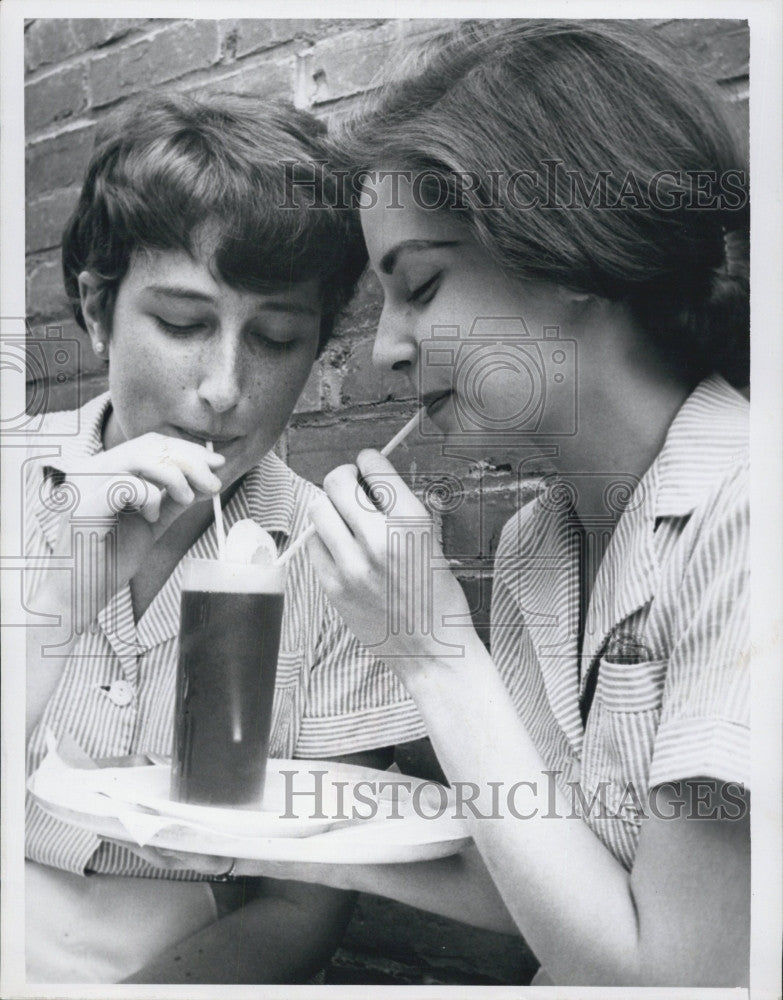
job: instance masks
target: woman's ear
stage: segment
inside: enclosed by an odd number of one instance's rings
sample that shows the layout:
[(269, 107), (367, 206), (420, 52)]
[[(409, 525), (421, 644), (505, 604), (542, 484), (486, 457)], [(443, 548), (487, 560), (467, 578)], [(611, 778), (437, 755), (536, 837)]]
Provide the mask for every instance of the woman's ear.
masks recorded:
[(108, 358), (108, 336), (109, 332), (104, 314), (102, 288), (102, 283), (93, 273), (85, 270), (78, 275), (78, 282), (81, 308), (87, 330), (93, 349), (97, 356), (104, 359)]

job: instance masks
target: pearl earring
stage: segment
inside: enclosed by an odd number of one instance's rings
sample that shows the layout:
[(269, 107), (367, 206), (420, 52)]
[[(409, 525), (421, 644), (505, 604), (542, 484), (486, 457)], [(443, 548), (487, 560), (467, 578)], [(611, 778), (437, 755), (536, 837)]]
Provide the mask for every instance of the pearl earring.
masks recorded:
[(103, 354), (105, 350), (105, 343), (100, 341), (95, 344), (95, 350), (97, 354)]

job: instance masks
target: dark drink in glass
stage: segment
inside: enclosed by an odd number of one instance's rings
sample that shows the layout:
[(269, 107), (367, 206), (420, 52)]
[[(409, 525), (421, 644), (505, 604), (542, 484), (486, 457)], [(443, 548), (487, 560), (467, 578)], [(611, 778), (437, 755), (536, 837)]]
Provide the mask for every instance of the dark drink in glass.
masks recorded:
[(171, 800), (203, 805), (251, 809), (260, 807), (264, 783), (284, 598), (285, 567), (235, 563), (225, 561), (186, 559), (183, 565), (183, 578), (171, 780)]

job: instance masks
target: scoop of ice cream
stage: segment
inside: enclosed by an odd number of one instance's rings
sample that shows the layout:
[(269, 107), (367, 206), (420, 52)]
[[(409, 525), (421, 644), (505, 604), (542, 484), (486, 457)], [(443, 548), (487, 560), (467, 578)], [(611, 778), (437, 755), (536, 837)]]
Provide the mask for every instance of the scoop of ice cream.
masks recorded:
[(249, 519), (238, 520), (229, 530), (226, 539), (225, 556), (228, 561), (246, 564), (272, 564), (277, 557), (277, 548), (271, 535), (253, 520)]

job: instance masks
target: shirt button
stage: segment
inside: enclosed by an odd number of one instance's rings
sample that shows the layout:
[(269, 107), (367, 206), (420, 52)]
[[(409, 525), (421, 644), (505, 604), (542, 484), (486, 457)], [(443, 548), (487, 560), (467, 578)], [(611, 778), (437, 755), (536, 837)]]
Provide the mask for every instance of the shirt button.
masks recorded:
[(130, 704), (134, 699), (134, 692), (132, 687), (128, 681), (124, 680), (115, 680), (111, 685), (102, 687), (111, 701), (119, 707), (124, 707)]

